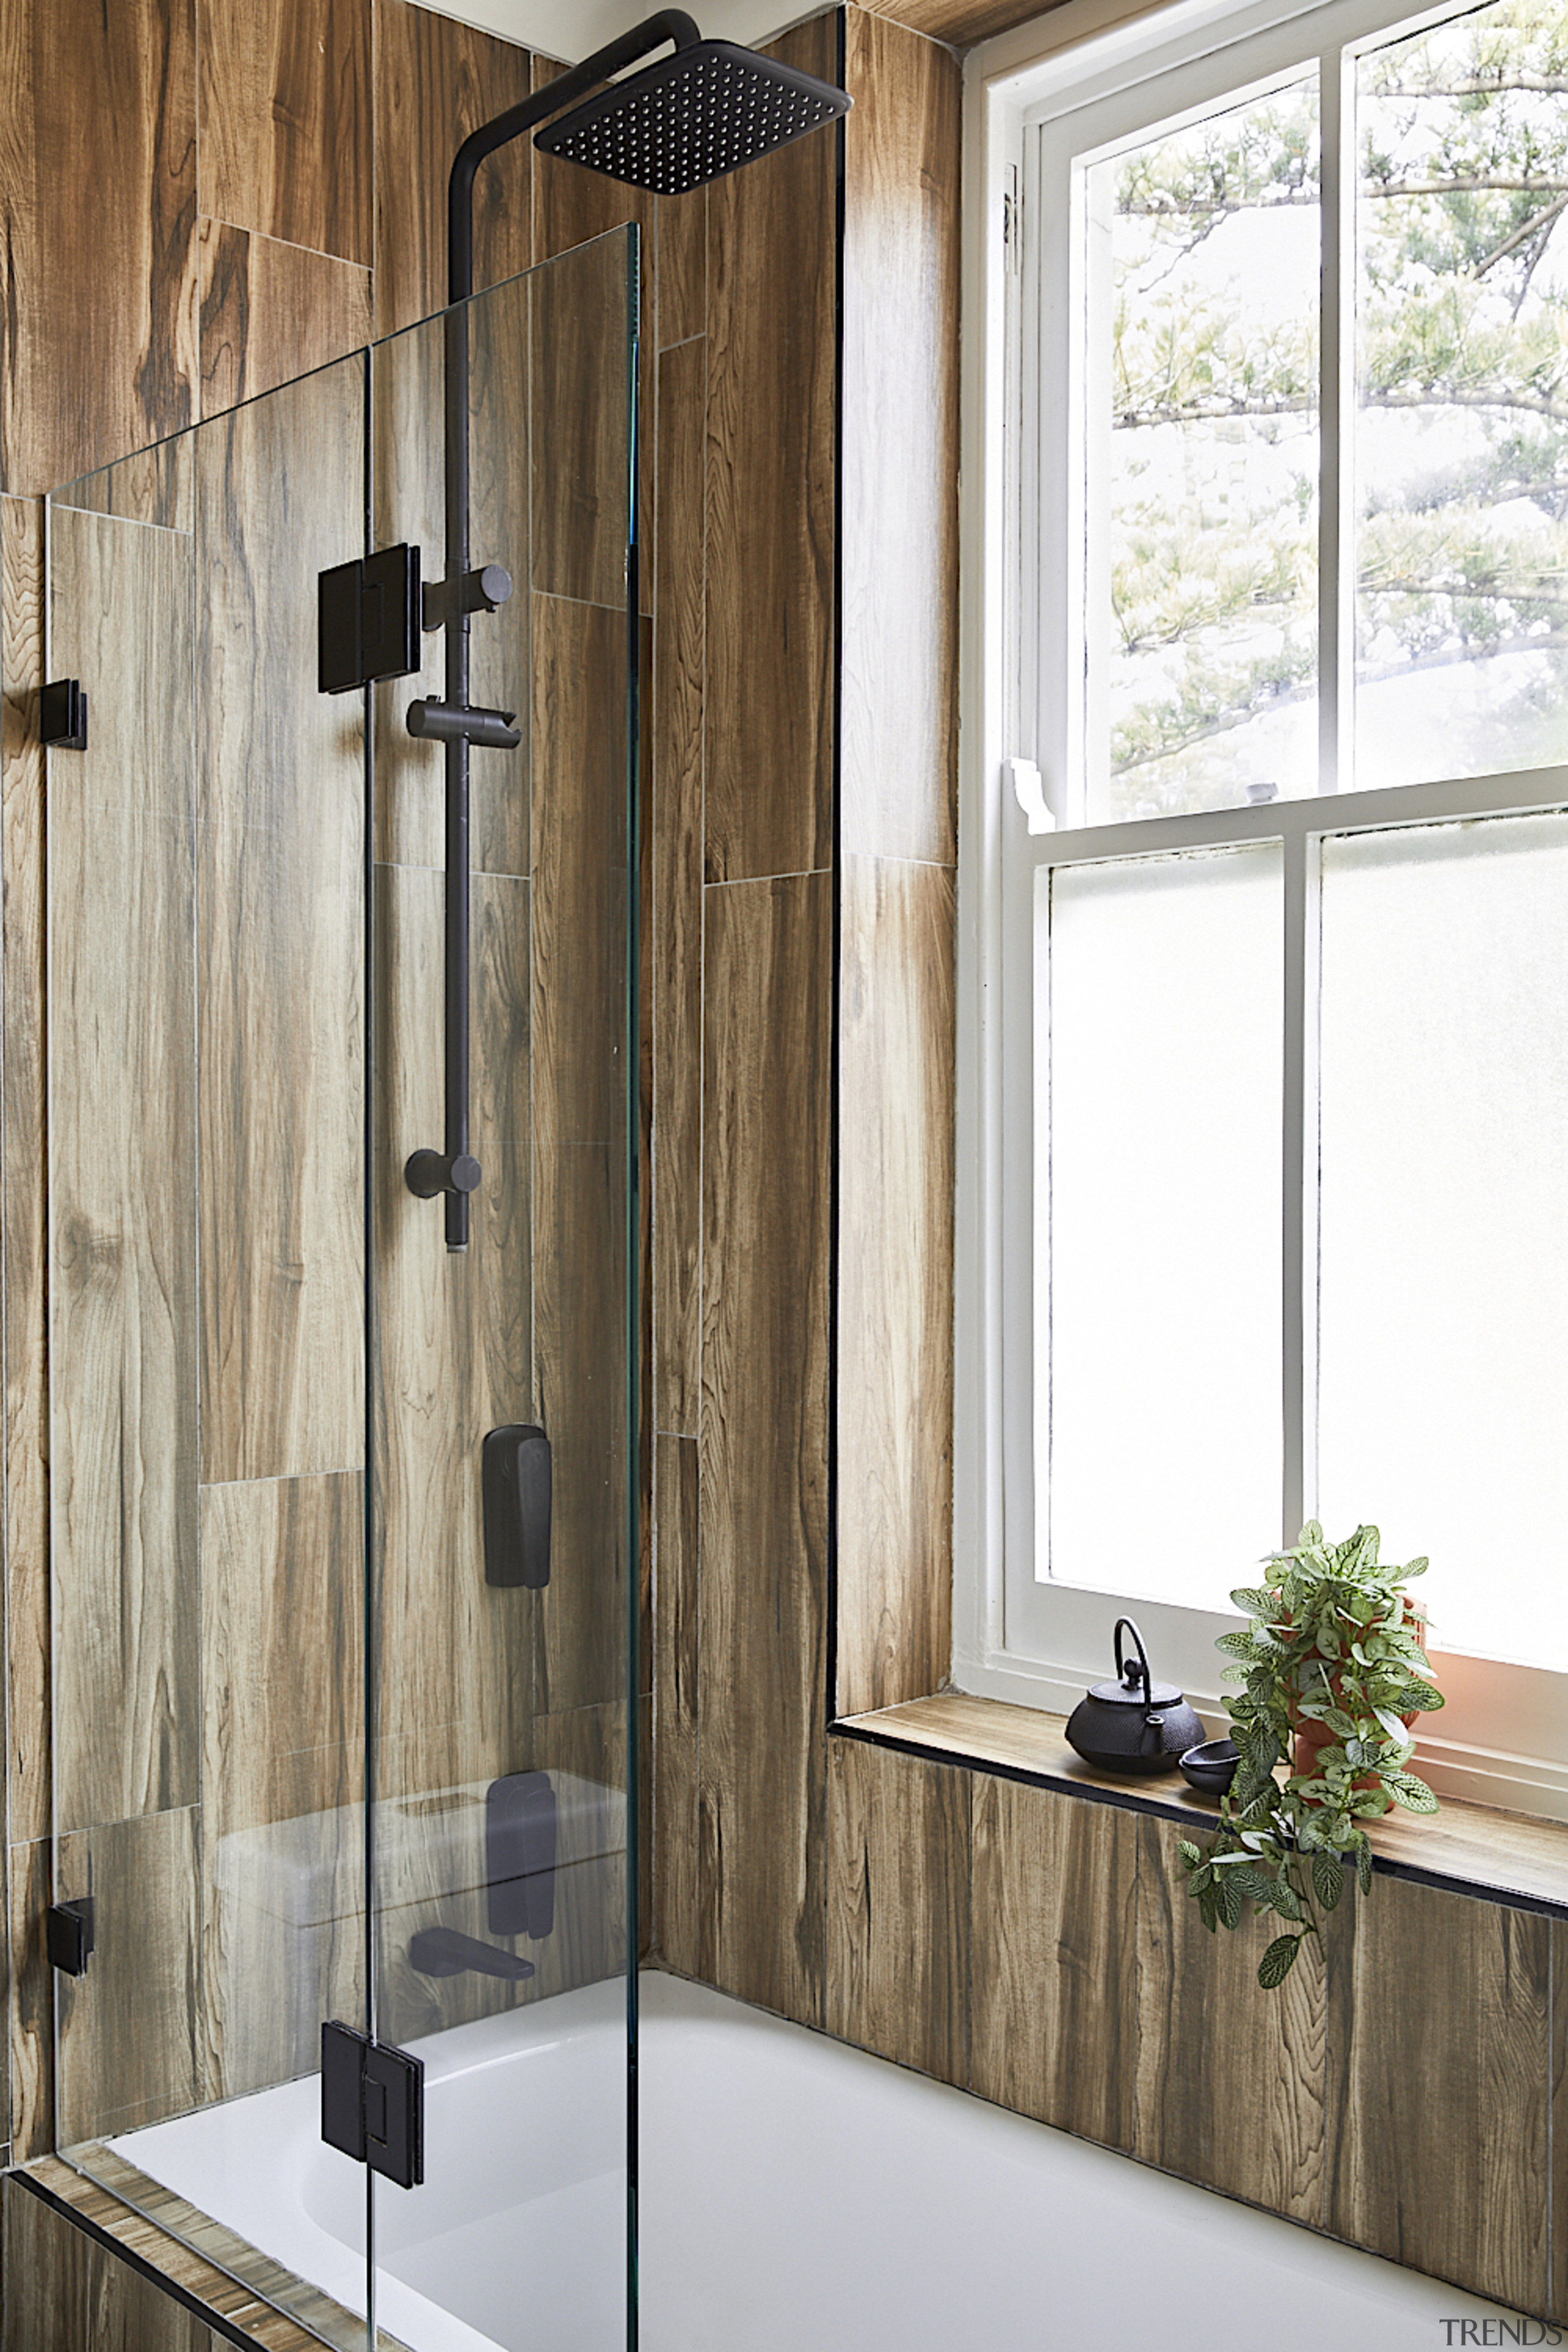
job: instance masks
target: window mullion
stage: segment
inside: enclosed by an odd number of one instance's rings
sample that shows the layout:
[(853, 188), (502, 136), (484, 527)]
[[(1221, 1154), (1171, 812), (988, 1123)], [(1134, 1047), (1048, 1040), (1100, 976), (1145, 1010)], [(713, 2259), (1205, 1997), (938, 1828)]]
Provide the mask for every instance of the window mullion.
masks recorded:
[(1317, 1060), (1319, 843), (1317, 837), (1296, 831), (1283, 841), (1283, 929), (1284, 932), (1281, 1278), (1282, 1543), (1289, 1545), (1315, 1507), (1318, 1090)]
[(1354, 359), (1355, 247), (1354, 58), (1341, 47), (1325, 50), (1320, 61), (1321, 161), (1321, 220), (1322, 258), (1320, 343), (1319, 689), (1320, 792), (1335, 794), (1353, 789), (1354, 504), (1352, 432), (1355, 413)]

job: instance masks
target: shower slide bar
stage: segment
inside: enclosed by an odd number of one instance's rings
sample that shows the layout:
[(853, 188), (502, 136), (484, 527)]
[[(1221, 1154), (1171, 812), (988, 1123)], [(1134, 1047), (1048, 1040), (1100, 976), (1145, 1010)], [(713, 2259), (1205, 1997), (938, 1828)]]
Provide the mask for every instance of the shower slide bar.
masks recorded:
[[(476, 709), (469, 704), (471, 615), (495, 607), (499, 567), (470, 568), (470, 416), (468, 308), (474, 289), (473, 219), (475, 179), (482, 161), (536, 124), (542, 150), (657, 194), (673, 194), (705, 184), (847, 113), (847, 94), (780, 61), (729, 42), (703, 40), (691, 16), (677, 8), (659, 11), (465, 138), (451, 166), (447, 204), (448, 302), (445, 331), (445, 580), (424, 590), (424, 624), (446, 631), (445, 701), (415, 702), (409, 713), (410, 732), (444, 741), (446, 780), (445, 1148), (413, 1153), (404, 1171), (409, 1189), (421, 1197), (445, 1197), (447, 1249), (468, 1247), (470, 1198), (482, 1174), (469, 1146), (469, 747), (515, 748), (512, 714)], [(667, 42), (675, 54), (620, 81), (613, 78)]]

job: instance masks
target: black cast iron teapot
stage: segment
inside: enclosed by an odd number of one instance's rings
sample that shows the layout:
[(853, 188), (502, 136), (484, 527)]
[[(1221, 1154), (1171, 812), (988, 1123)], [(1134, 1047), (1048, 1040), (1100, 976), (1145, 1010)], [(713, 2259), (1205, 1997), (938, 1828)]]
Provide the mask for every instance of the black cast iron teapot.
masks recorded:
[[(1177, 1687), (1152, 1680), (1142, 1635), (1131, 1619), (1118, 1619), (1113, 1634), (1117, 1680), (1094, 1685), (1075, 1709), (1065, 1730), (1068, 1741), (1087, 1762), (1107, 1772), (1131, 1775), (1154, 1774), (1176, 1769), (1181, 1756), (1205, 1738), (1204, 1725)], [(1123, 1662), (1122, 1632), (1130, 1633), (1137, 1656)]]

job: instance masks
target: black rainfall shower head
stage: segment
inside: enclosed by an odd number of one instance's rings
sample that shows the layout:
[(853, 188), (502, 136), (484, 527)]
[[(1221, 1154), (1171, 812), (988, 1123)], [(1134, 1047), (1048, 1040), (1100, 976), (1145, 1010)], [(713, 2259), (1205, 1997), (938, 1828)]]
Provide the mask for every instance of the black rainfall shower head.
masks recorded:
[(700, 40), (602, 90), (537, 132), (536, 147), (661, 195), (682, 193), (713, 180), (848, 112), (852, 100), (842, 89), (748, 48), (721, 40)]

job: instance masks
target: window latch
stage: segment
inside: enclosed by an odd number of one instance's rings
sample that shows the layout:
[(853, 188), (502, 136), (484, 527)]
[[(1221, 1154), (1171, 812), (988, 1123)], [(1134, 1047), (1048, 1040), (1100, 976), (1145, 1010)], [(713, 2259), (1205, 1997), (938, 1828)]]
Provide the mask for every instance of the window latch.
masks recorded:
[(1016, 801), (1027, 821), (1027, 831), (1032, 835), (1043, 835), (1056, 829), (1056, 818), (1046, 799), (1040, 769), (1035, 761), (1014, 756), (1004, 762)]

